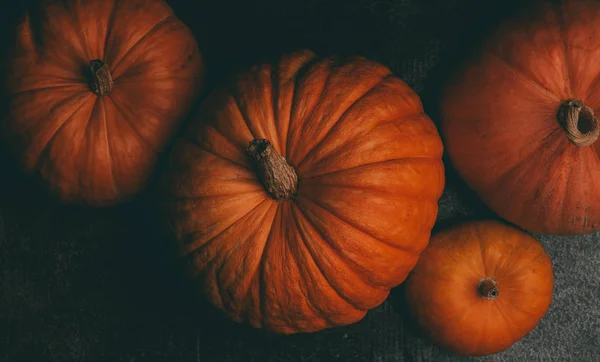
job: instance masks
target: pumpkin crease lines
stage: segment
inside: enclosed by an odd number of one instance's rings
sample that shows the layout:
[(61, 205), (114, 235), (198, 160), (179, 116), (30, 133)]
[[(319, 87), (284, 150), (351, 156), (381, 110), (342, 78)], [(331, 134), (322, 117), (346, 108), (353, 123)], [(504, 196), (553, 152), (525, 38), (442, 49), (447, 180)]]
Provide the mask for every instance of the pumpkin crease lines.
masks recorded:
[(26, 89), (11, 93), (11, 98), (15, 98), (17, 96), (25, 95), (25, 94), (44, 91), (49, 90), (55, 90), (72, 87), (81, 89), (73, 89), (78, 93), (82, 93), (88, 91), (82, 84), (78, 83), (81, 80), (72, 79), (74, 80), (66, 80), (64, 81), (72, 82), (72, 84), (63, 84), (59, 85), (49, 86), (38, 88), (32, 88)]
[(308, 71), (316, 64), (321, 60), (316, 54), (312, 54), (312, 58), (306, 60), (306, 62), (298, 69), (294, 75), (294, 85), (292, 89), (291, 103), (288, 128), (286, 136), (286, 160), (290, 155), (290, 151), (291, 147), (290, 140), (290, 132), (291, 134), (293, 120), (292, 117), (296, 112), (296, 107), (297, 102), (295, 102), (296, 98), (299, 97), (297, 90), (299, 88), (299, 84)]
[[(333, 245), (333, 244), (321, 229), (312, 221), (307, 217), (303, 213), (303, 219), (323, 240), (331, 249), (337, 252), (341, 260), (343, 260), (346, 265), (356, 274), (358, 279), (362, 279), (366, 284), (374, 284), (372, 281), (364, 279), (362, 275), (354, 270), (357, 268), (362, 268), (357, 263), (343, 255), (343, 251), (338, 247)], [(380, 285), (376, 285), (376, 287), (385, 287)], [(295, 214), (293, 218), (296, 218)]]
[(192, 139), (187, 137), (182, 137), (181, 140), (186, 142), (191, 145), (205, 152), (230, 163), (248, 170), (252, 170), (251, 168), (246, 165), (241, 164), (237, 162), (219, 154), (203, 146), (199, 143)]
[(562, 12), (558, 10), (556, 6), (552, 6), (553, 9), (557, 18), (557, 22), (559, 29), (559, 35), (561, 39), (564, 59), (563, 60), (564, 68), (565, 75), (567, 79), (566, 85), (568, 85), (567, 94), (571, 94), (573, 87), (571, 73), (571, 65), (569, 61), (568, 52), (569, 47), (567, 38), (565, 35), (566, 31), (564, 17)]
[[(213, 242), (219, 235), (235, 226), (241, 221), (248, 217), (261, 205), (268, 200), (266, 198), (261, 201), (255, 206), (246, 213), (245, 213), (237, 219), (227, 226), (223, 227), (220, 231), (216, 232), (211, 238), (205, 241), (200, 245), (194, 249), (190, 250), (186, 253), (181, 254), (182, 257), (187, 257), (192, 254), (197, 253), (203, 250), (208, 244)], [(198, 241), (195, 241), (186, 245), (194, 247), (197, 242)], [(193, 230), (187, 234), (194, 234), (198, 233), (198, 230)], [(211, 261), (207, 261), (206, 265), (207, 264)], [(213, 257), (211, 260), (215, 258)]]
[[(114, 72), (116, 72), (117, 68), (126, 57), (137, 47), (148, 37), (154, 33), (159, 27), (168, 21), (174, 18), (173, 14), (166, 14), (161, 20), (154, 25), (131, 46), (123, 55), (118, 61), (115, 61), (113, 68), (112, 66)], [(114, 81), (119, 78), (116, 77), (112, 79)], [(119, 1), (121, 0), (114, 0)]]
[(108, 97), (104, 97), (110, 99), (111, 102), (116, 111), (120, 114), (122, 118), (129, 126), (142, 142), (151, 152), (156, 153), (157, 153), (153, 146), (151, 146), (149, 142), (143, 137), (141, 135), (136, 127), (134, 127), (130, 119), (126, 116), (122, 110), (117, 104), (109, 95)]
[[(290, 118), (290, 129), (292, 124), (300, 124), (305, 125), (313, 116), (315, 111), (323, 101), (323, 95), (330, 84), (331, 78), (335, 71), (335, 61), (328, 62), (325, 58), (324, 62), (330, 63), (328, 67), (327, 77), (321, 90), (320, 91), (316, 101), (313, 106), (306, 114), (302, 122), (297, 122), (299, 121), (293, 122)], [(289, 158), (293, 157), (292, 151), (296, 151), (297, 147), (293, 149), (288, 147), (288, 156)], [(298, 133), (298, 127), (295, 127), (296, 133)], [(318, 62), (312, 65), (316, 65)]]
[[(380, 161), (354, 166), (347, 168), (338, 170), (330, 171), (320, 174), (319, 173), (308, 176), (302, 178), (306, 180), (311, 179), (318, 179), (318, 178), (337, 173), (342, 173), (347, 171), (352, 170), (358, 169), (364, 167), (371, 167), (380, 164), (391, 162), (402, 162), (409, 161), (411, 162), (419, 160), (419, 161), (424, 160), (428, 160), (433, 163), (438, 163), (440, 161), (431, 157), (425, 156), (418, 157), (414, 157), (398, 158), (387, 160)], [(327, 161), (329, 157), (328, 157), (320, 161), (323, 162)]]
[[(270, 244), (274, 224), (281, 211), (278, 205), (279, 204), (275, 204), (276, 210), (272, 221), (269, 225), (269, 233), (268, 233), (264, 243), (262, 255), (253, 279), (256, 278), (258, 285), (259, 292), (258, 296), (259, 300), (260, 320), (261, 320), (260, 325), (264, 327), (264, 322), (266, 314), (265, 296), (267, 295), (266, 290), (266, 284), (264, 273), (264, 266), (266, 259), (266, 254), (268, 251), (268, 247)], [(252, 289), (250, 287), (249, 291)]]
[[(82, 101), (81, 103), (70, 116), (63, 121), (50, 138), (40, 153), (40, 157), (36, 169), (39, 169), (43, 160), (42, 154), (43, 155), (49, 152), (49, 148), (53, 142), (67, 124), (68, 122), (72, 120), (77, 113), (84, 107), (88, 100), (88, 96), (87, 94), (82, 97)], [(63, 105), (66, 101), (58, 104), (53, 107), (49, 113), (53, 113), (51, 112), (58, 107)]]
[[(246, 297), (244, 300), (242, 305), (239, 310), (241, 315), (245, 312), (246, 306), (248, 302), (251, 298), (251, 294), (253, 285), (255, 279), (260, 282), (257, 277), (262, 268), (264, 261), (263, 261), (267, 243), (271, 234), (274, 222), (278, 212), (277, 210), (273, 213), (273, 217), (268, 223), (269, 227), (269, 231), (264, 242), (259, 242), (262, 244), (261, 259), (252, 275), (249, 279), (248, 287), (246, 291)], [(273, 207), (278, 208), (278, 203), (272, 203), (263, 216), (261, 220), (257, 225), (264, 225), (267, 218)], [(262, 307), (261, 309), (261, 318), (262, 316)], [(266, 198), (263, 202), (267, 200)], [(259, 296), (260, 300), (262, 298)]]
[(96, 101), (99, 103), (102, 109), (104, 127), (105, 131), (105, 135), (107, 152), (107, 156), (109, 164), (109, 169), (114, 190), (118, 194), (119, 192), (119, 188), (117, 184), (117, 181), (114, 174), (113, 165), (113, 161), (110, 143), (109, 138), (108, 123), (106, 115), (106, 107), (104, 101), (102, 97), (98, 97)]
[[(114, 22), (116, 15), (118, 6), (117, 4), (121, 1), (119, 0), (113, 0), (113, 5), (111, 10), (110, 13), (105, 36), (104, 47), (103, 53), (104, 61), (107, 61), (106, 56), (108, 50), (109, 40), (111, 39), (112, 35), (112, 30), (114, 26)], [(113, 70), (114, 72), (114, 68), (113, 66)]]
[(492, 51), (487, 52), (491, 57), (495, 59), (501, 64), (508, 70), (522, 80), (529, 84), (533, 85), (540, 90), (554, 101), (559, 101), (560, 97), (555, 93), (540, 83), (536, 80), (533, 80), (531, 76), (525, 75), (522, 71), (515, 68), (498, 54)]
[[(317, 299), (306, 286), (306, 282), (300, 282), (300, 287), (308, 303), (307, 303), (316, 317), (330, 324), (335, 324), (333, 320), (328, 315), (327, 311), (319, 307), (315, 300)], [(298, 269), (301, 275), (315, 285), (316, 283), (312, 274), (306, 267), (301, 268), (300, 264), (296, 255), (288, 245), (291, 254), (296, 266)], [(305, 243), (301, 238), (300, 232), (298, 231), (294, 240), (296, 246), (300, 251), (301, 247), (301, 241), (303, 245)], [(290, 213), (295, 222), (297, 228), (298, 222), (296, 218), (295, 211), (296, 206), (289, 206)]]
[(308, 243), (304, 234), (304, 230), (301, 226), (296, 213), (292, 212), (292, 217), (298, 229), (298, 233), (302, 242), (312, 259), (314, 264), (323, 276), (324, 280), (328, 283), (330, 287), (341, 299), (345, 301), (350, 305), (357, 309), (362, 311), (367, 310), (356, 305), (354, 301), (351, 300), (335, 287), (333, 285), (329, 279), (329, 277), (322, 268), (321, 264), (317, 260), (320, 258), (317, 258), (312, 250), (308, 247)]
[(414, 253), (415, 252), (406, 248), (396, 245), (384, 240), (382, 240), (376, 237), (355, 225), (345, 220), (339, 216), (315, 201), (311, 200), (305, 196), (298, 196), (305, 199), (316, 206), (325, 211), (329, 214), (333, 216), (344, 223), (352, 227), (358, 231), (370, 237), (396, 249), (402, 250), (402, 251), (410, 253)]
[(336, 127), (339, 126), (340, 121), (344, 119), (351, 110), (363, 99), (372, 92), (387, 78), (391, 76), (390, 74), (383, 76), (371, 87), (358, 97), (344, 110), (342, 114), (332, 125), (322, 138), (305, 154), (298, 164), (297, 168), (300, 168), (308, 158), (311, 155), (318, 150), (318, 147), (322, 145), (327, 139)]

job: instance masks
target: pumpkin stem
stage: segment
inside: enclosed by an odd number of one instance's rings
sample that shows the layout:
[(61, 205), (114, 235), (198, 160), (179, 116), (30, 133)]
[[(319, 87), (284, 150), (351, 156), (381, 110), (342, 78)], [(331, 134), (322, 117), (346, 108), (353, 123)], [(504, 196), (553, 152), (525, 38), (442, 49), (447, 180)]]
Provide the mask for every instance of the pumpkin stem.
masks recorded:
[(279, 154), (268, 140), (264, 139), (253, 139), (247, 149), (247, 153), (252, 159), (258, 175), (263, 185), (272, 198), (277, 201), (289, 200), (295, 196), (298, 186), (298, 177), (294, 168), (288, 164), (285, 158)]
[(562, 103), (557, 114), (557, 118), (563, 127), (567, 136), (571, 142), (577, 146), (582, 147), (588, 146), (594, 143), (600, 135), (600, 129), (598, 121), (595, 117), (592, 109), (579, 100), (571, 99)]
[(108, 67), (103, 61), (97, 59), (95, 60), (91, 60), (89, 64), (89, 86), (92, 91), (96, 94), (102, 96), (109, 94), (112, 90), (113, 84), (112, 76)]
[(499, 291), (497, 283), (495, 279), (491, 277), (488, 277), (480, 280), (478, 287), (478, 292), (480, 296), (484, 298), (489, 300), (493, 300), (497, 298), (499, 294)]

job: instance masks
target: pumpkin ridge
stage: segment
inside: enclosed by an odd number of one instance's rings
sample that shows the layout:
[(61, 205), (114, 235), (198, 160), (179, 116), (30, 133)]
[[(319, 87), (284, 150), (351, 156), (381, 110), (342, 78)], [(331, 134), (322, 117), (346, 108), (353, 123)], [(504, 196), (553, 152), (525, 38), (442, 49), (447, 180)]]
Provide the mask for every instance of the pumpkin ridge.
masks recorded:
[(117, 14), (117, 11), (119, 0), (113, 0), (113, 4), (110, 11), (109, 18), (107, 24), (107, 30), (106, 28), (104, 43), (103, 52), (102, 57), (106, 55), (108, 50), (109, 40), (112, 36), (112, 29), (114, 28), (114, 24), (115, 18)]
[[(330, 83), (336, 65), (336, 61), (330, 58), (325, 58), (323, 59), (319, 59), (313, 64), (311, 64), (311, 68), (307, 68), (305, 73), (299, 80), (305, 79), (310, 72), (319, 63), (325, 64), (328, 66), (327, 73), (327, 77), (323, 83), (323, 86), (319, 92), (319, 96), (311, 109), (306, 112), (301, 122), (305, 122), (310, 119), (323, 100), (323, 95), (325, 91)], [(288, 149), (287, 158), (292, 161), (296, 158), (297, 147), (292, 147), (294, 143), (290, 144), (290, 134), (288, 131)], [(295, 92), (292, 105), (293, 109), (291, 113), (295, 115), (296, 105), (296, 97), (301, 97), (305, 98), (305, 94), (299, 94)], [(294, 133), (298, 133), (298, 127), (296, 127)], [(290, 118), (290, 124), (299, 122), (293, 122)], [(310, 93), (317, 93), (314, 89)], [(290, 131), (292, 128), (290, 125)]]
[(313, 180), (330, 175), (347, 172), (347, 171), (359, 169), (365, 167), (372, 167), (380, 164), (400, 162), (403, 163), (408, 162), (406, 163), (420, 162), (423, 160), (427, 160), (434, 164), (438, 164), (439, 160), (432, 157), (426, 156), (420, 157), (412, 157), (398, 158), (368, 163), (347, 168), (333, 171), (329, 171), (321, 174), (317, 173), (309, 176), (302, 176), (303, 180)]
[(11, 98), (13, 98), (31, 93), (39, 92), (43, 91), (52, 90), (67, 90), (63, 88), (73, 87), (73, 93), (83, 93), (90, 89), (80, 83), (82, 82), (78, 79), (74, 79), (72, 80), (68, 80), (70, 83), (53, 86), (49, 86), (38, 88), (32, 88), (21, 90), (15, 92), (11, 92)]
[(106, 107), (102, 97), (98, 97), (96, 100), (96, 105), (94, 105), (94, 111), (97, 105), (100, 104), (102, 111), (105, 134), (106, 151), (107, 153), (108, 165), (111, 181), (112, 179), (113, 188), (116, 194), (119, 194), (119, 188), (114, 174), (113, 165), (113, 161), (110, 143), (109, 138), (109, 130), (108, 123), (106, 115)]
[(345, 220), (330, 210), (324, 207), (318, 203), (303, 195), (299, 193), (298, 198), (302, 198), (309, 201), (312, 204), (318, 207), (337, 219), (346, 224), (352, 227), (358, 231), (364, 234), (369, 236), (373, 239), (399, 250), (410, 253), (415, 253), (415, 251), (407, 248), (403, 246), (395, 245), (387, 241), (378, 238), (368, 232), (357, 226)]
[(554, 101), (560, 100), (560, 96), (556, 93), (545, 86), (541, 84), (532, 77), (525, 75), (523, 71), (516, 68), (512, 65), (506, 60), (494, 51), (488, 51), (487, 54), (488, 54), (510, 72), (527, 83), (533, 85), (535, 87)]
[[(82, 98), (81, 103), (77, 106), (74, 112), (62, 122), (60, 124), (48, 140), (40, 153), (38, 157), (38, 164), (33, 169), (40, 171), (42, 164), (45, 160), (44, 157), (50, 150), (52, 144), (56, 138), (64, 128), (75, 116), (82, 108), (88, 103), (90, 95), (86, 93), (82, 93)], [(69, 100), (67, 97), (64, 102), (60, 102), (53, 107), (51, 111), (66, 104)]]
[(150, 151), (154, 153), (158, 153), (155, 149), (139, 132), (137, 128), (133, 126), (133, 124), (130, 119), (126, 116), (120, 106), (117, 105), (118, 102), (115, 102), (110, 96), (106, 97), (104, 97), (110, 100), (115, 110), (120, 114), (121, 118), (121, 119), (126, 120), (125, 121), (131, 129), (138, 137), (142, 142)]
[(121, 74), (118, 74), (117, 71), (118, 67), (122, 62), (125, 59), (131, 54), (133, 50), (139, 46), (144, 40), (155, 32), (164, 24), (171, 20), (179, 20), (171, 13), (167, 13), (162, 19), (155, 24), (143, 35), (123, 54), (119, 60), (113, 62), (112, 69), (112, 73), (115, 74), (114, 79), (115, 80), (121, 77)]
[(484, 268), (484, 277), (494, 277), (494, 275), (490, 275), (488, 271), (488, 267), (486, 261), (485, 255), (486, 253), (485, 242), (482, 237), (481, 231), (478, 224), (472, 226), (477, 240), (479, 245), (481, 258), (482, 260), (482, 264)]
[(558, 9), (558, 6), (551, 6), (556, 16), (557, 20), (558, 31), (562, 45), (563, 53), (563, 61), (560, 63), (563, 63), (564, 67), (563, 71), (566, 78), (566, 85), (568, 86), (567, 93), (571, 95), (573, 88), (573, 78), (571, 75), (571, 63), (569, 60), (568, 52), (569, 46), (567, 36), (568, 35), (567, 31), (563, 12)]
[(331, 133), (336, 127), (339, 123), (340, 120), (344, 118), (353, 107), (367, 95), (375, 90), (377, 86), (381, 84), (386, 78), (393, 76), (391, 73), (382, 77), (370, 88), (361, 95), (354, 100), (342, 113), (339, 118), (335, 121), (329, 129), (319, 141), (300, 159), (296, 168), (300, 168), (308, 158), (310, 156), (317, 151), (320, 146), (324, 143), (331, 134)]
[[(248, 312), (246, 309), (247, 305), (251, 298), (251, 294), (254, 286), (261, 290), (261, 295), (263, 290), (261, 279), (262, 267), (263, 269), (266, 248), (273, 229), (273, 225), (277, 216), (279, 205), (273, 202), (265, 214), (262, 223), (264, 225), (268, 225), (269, 229), (265, 239), (262, 243), (262, 249), (260, 253), (261, 257), (254, 272), (249, 280), (248, 287), (245, 294), (245, 298), (243, 298), (242, 306), (239, 309), (240, 318), (249, 321), (247, 316)], [(259, 307), (261, 315), (258, 319), (263, 320), (262, 305), (262, 299), (264, 298), (259, 297)], [(270, 213), (273, 208), (277, 208), (273, 214), (273, 217), (270, 221), (266, 222), (267, 215)], [(259, 322), (260, 326), (263, 322)]]
[[(211, 244), (213, 244), (213, 241), (226, 231), (234, 227), (239, 223), (247, 218), (261, 206), (264, 202), (269, 200), (265, 198), (259, 202), (251, 209), (247, 212), (243, 214), (228, 225), (222, 228), (222, 230), (213, 233), (214, 235), (197, 246), (194, 244), (198, 244), (198, 240), (195, 240), (182, 246), (186, 247), (185, 250), (180, 251), (180, 256), (186, 258), (184, 257), (189, 257), (196, 253), (200, 252)], [(192, 236), (198, 232), (198, 230), (194, 230), (187, 233), (182, 239), (188, 237), (188, 234)], [(211, 262), (210, 260), (205, 263), (208, 264)]]
[[(314, 264), (327, 282), (331, 289), (335, 291), (340, 298), (345, 301), (351, 306), (358, 310), (367, 312), (367, 309), (363, 308), (357, 304), (331, 283), (330, 279), (324, 271), (322, 265), (322, 261), (318, 262), (319, 258), (316, 257), (313, 250), (308, 247), (308, 242), (298, 219), (298, 215), (294, 212), (292, 212), (292, 218), (294, 221), (303, 244), (305, 248), (308, 252), (312, 259)], [(348, 269), (352, 270), (357, 275), (356, 271), (351, 268)], [(374, 287), (374, 289), (379, 289), (381, 288)], [(318, 231), (316, 233), (320, 235)]]
[[(309, 218), (305, 215), (303, 210), (298, 206), (296, 206), (298, 210), (297, 212), (302, 214), (302, 218), (306, 224), (310, 226), (318, 235), (322, 240), (331, 249), (339, 254), (340, 258), (348, 267), (350, 269), (355, 272), (358, 278), (362, 280), (367, 284), (373, 285), (375, 287), (384, 287), (379, 285), (374, 285), (371, 280), (365, 280), (362, 274), (356, 272), (356, 268), (361, 269), (361, 267), (354, 261), (348, 258), (339, 252), (340, 248), (334, 245), (320, 228)], [(298, 224), (297, 217), (294, 212), (294, 217), (296, 220)]]
[(286, 152), (285, 154), (286, 158), (290, 156), (290, 136), (292, 120), (292, 116), (294, 115), (297, 94), (297, 90), (299, 87), (299, 83), (310, 69), (321, 60), (316, 54), (312, 53), (311, 57), (297, 70), (293, 77), (294, 84), (292, 88), (293, 93), (290, 99), (291, 99), (290, 113), (288, 119), (288, 127), (285, 140), (286, 146)]
[(223, 156), (205, 147), (196, 141), (188, 137), (183, 137), (179, 140), (185, 142), (201, 150), (214, 156), (222, 159), (240, 167), (251, 170), (247, 165), (244, 165)]
[[(288, 209), (288, 212), (295, 221), (294, 225), (296, 229), (292, 233), (296, 234), (295, 237), (289, 238), (288, 242), (283, 244), (286, 245), (298, 272), (302, 277), (298, 284), (299, 287), (307, 302), (306, 304), (310, 309), (314, 315), (314, 317), (326, 323), (326, 324), (335, 325), (335, 321), (329, 317), (329, 313), (325, 309), (320, 307), (316, 300), (318, 300), (311, 291), (303, 280), (309, 280), (314, 286), (317, 282), (310, 272), (307, 272), (307, 268), (301, 268), (298, 259), (297, 253), (291, 247), (290, 243), (294, 243), (295, 247), (305, 253), (308, 251), (298, 229), (298, 222), (294, 211), (295, 205), (288, 203), (280, 206)], [(289, 230), (293, 229), (293, 226), (288, 228)]]

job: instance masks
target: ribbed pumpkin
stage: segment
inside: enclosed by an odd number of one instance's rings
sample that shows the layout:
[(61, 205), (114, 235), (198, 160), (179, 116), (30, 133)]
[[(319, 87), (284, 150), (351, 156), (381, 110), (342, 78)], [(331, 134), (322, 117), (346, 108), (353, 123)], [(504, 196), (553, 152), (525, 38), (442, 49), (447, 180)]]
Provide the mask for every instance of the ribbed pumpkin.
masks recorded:
[(203, 62), (194, 38), (188, 28), (174, 16), (170, 7), (162, 0), (81, 0), (52, 1), (42, 0), (24, 16), (17, 29), (15, 46), (11, 54), (8, 85), (10, 100), (9, 120), (5, 127), (5, 136), (27, 172), (38, 174), (48, 188), (65, 202), (101, 206), (116, 204), (140, 192), (153, 170), (158, 154), (171, 139), (176, 128), (187, 113), (200, 88), (203, 75)]
[(435, 342), (459, 354), (482, 356), (500, 352), (521, 339), (534, 328), (545, 314), (551, 303), (554, 282), (551, 261), (540, 243), (529, 234), (495, 221), (479, 221), (457, 225), (434, 235), (405, 284), (405, 291), (409, 306), (417, 321)]
[(178, 249), (186, 268), (210, 301), (234, 320), (281, 333), (308, 332), (356, 322), (387, 297), (391, 288), (403, 282), (428, 242), (430, 230), (436, 219), (437, 203), (444, 186), (441, 141), (434, 125), (425, 113), (416, 93), (384, 66), (360, 57), (346, 59), (320, 58), (310, 51), (299, 51), (256, 66), (236, 77), (234, 81), (211, 94), (181, 139), (175, 144), (163, 182), (163, 200)]
[(446, 86), (441, 103), (442, 127), (446, 149), (459, 173), (491, 209), (509, 221), (533, 232), (556, 234), (582, 234), (600, 229), (600, 144), (597, 140), (600, 128), (596, 116), (600, 110), (600, 2), (585, 0), (555, 2), (539, 1), (503, 23), (478, 52), (459, 69)]

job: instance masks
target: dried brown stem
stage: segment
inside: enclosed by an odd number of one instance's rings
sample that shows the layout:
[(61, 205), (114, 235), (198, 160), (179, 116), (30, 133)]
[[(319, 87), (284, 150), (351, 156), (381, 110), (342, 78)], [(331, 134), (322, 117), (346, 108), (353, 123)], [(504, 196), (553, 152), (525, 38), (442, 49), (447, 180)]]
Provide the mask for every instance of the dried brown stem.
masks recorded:
[(562, 103), (559, 109), (557, 116), (558, 121), (562, 125), (569, 140), (574, 144), (580, 147), (588, 146), (594, 143), (598, 138), (600, 134), (600, 129), (598, 121), (595, 116), (593, 110), (582, 102), (573, 98)]
[(254, 139), (250, 144), (247, 150), (248, 154), (252, 159), (258, 175), (263, 185), (272, 198), (278, 201), (288, 200), (293, 198), (297, 192), (298, 184), (298, 177), (294, 168), (288, 164), (285, 158), (279, 154), (268, 140), (264, 139)]
[(109, 94), (112, 90), (113, 84), (112, 76), (108, 67), (103, 61), (96, 59), (89, 62), (89, 86), (92, 91), (96, 94), (102, 96)]

